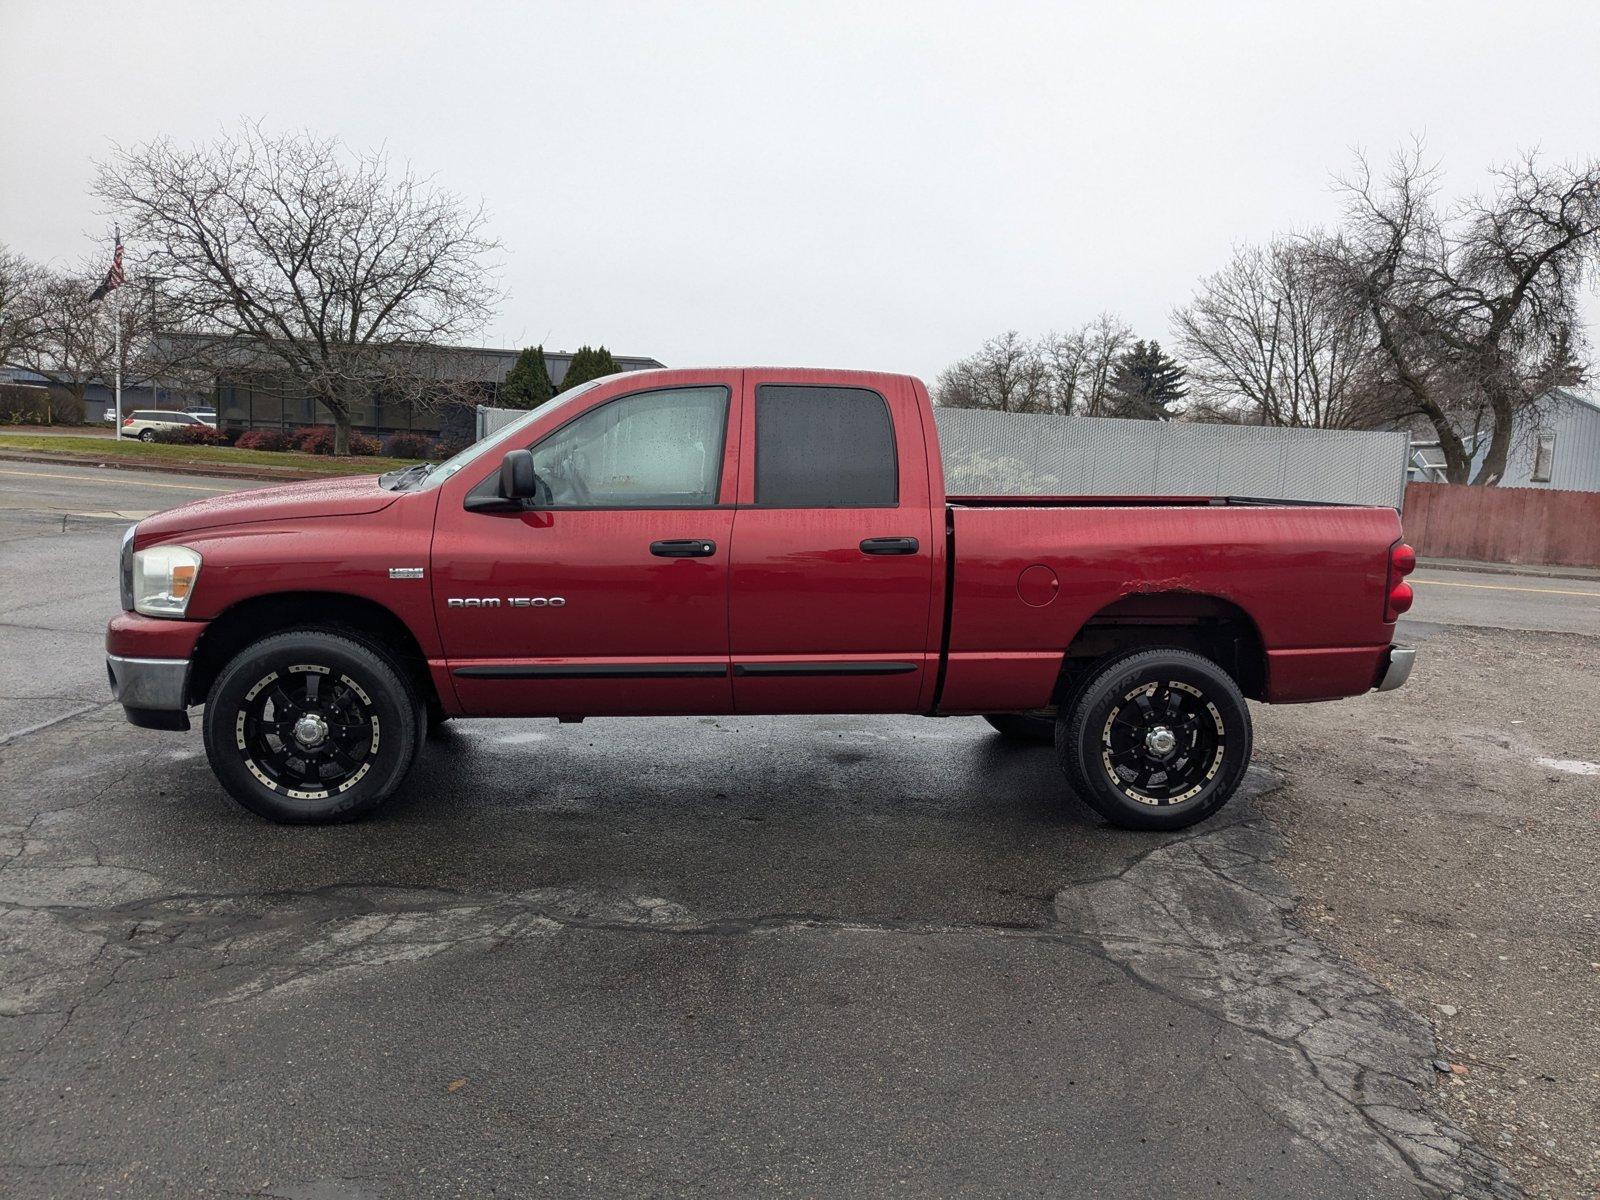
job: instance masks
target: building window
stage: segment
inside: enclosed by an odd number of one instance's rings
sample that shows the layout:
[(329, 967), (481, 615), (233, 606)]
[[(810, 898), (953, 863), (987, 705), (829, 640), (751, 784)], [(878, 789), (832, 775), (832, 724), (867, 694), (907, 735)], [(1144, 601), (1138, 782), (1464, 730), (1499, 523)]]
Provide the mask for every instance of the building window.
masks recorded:
[(1547, 483), (1551, 481), (1556, 440), (1555, 432), (1542, 432), (1538, 435), (1531, 478), (1533, 483)]

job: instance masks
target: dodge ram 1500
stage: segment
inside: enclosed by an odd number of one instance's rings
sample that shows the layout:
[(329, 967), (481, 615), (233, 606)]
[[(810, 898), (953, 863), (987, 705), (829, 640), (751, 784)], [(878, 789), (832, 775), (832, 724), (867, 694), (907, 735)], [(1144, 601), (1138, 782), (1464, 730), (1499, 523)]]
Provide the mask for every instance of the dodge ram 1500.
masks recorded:
[(182, 730), (200, 704), (205, 748), (221, 784), (248, 808), (275, 821), (324, 822), (370, 812), (402, 784), (432, 724), (449, 718), (715, 714), (866, 713), (982, 716), (1005, 738), (1054, 742), (1069, 790), (1122, 827), (1177, 829), (1215, 812), (1238, 787), (1251, 755), (1250, 700), (1275, 703), (1326, 700), (1402, 684), (1414, 652), (1393, 643), (1396, 618), (1410, 606), (1413, 559), (1394, 509), (1197, 497), (947, 496), (933, 414), (925, 385), (902, 374), (789, 369), (708, 369), (631, 372), (574, 388), (447, 461), (366, 477), (292, 484), (197, 501), (145, 519), (127, 532), (121, 558), (122, 608), (107, 635), (110, 687), (136, 726)]

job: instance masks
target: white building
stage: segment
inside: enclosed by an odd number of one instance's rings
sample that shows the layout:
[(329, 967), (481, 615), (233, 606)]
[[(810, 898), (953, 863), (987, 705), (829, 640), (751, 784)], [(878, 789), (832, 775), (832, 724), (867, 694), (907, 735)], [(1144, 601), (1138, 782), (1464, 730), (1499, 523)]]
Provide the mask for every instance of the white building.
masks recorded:
[[(1600, 398), (1565, 389), (1556, 389), (1553, 403), (1545, 409), (1538, 427), (1517, 430), (1501, 486), (1587, 491), (1600, 491)], [(1413, 441), (1409, 478), (1414, 481), (1444, 482), (1444, 458), (1437, 441)], [(1489, 446), (1489, 434), (1482, 434), (1478, 441), (1472, 469), (1475, 477)]]

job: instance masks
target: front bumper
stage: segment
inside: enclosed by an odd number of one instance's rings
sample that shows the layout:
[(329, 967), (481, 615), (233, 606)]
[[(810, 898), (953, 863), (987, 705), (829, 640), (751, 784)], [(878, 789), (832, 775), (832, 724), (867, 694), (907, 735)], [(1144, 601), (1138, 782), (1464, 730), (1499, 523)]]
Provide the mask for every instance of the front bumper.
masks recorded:
[(185, 731), (190, 728), (186, 704), (189, 664), (187, 659), (134, 658), (107, 654), (108, 679), (114, 700), (123, 705), (128, 719), (134, 725), (149, 728)]
[(1414, 666), (1416, 651), (1412, 646), (1392, 645), (1389, 649), (1385, 668), (1376, 686), (1376, 690), (1383, 691), (1395, 690), (1407, 682)]

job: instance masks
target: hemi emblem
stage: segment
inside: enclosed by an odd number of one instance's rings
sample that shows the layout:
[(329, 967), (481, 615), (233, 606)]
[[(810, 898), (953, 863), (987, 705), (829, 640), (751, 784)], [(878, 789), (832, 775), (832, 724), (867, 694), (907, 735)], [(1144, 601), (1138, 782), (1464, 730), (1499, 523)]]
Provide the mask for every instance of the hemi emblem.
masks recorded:
[(412, 580), (424, 578), (424, 567), (418, 566), (414, 567), (390, 567), (388, 573), (390, 580)]

